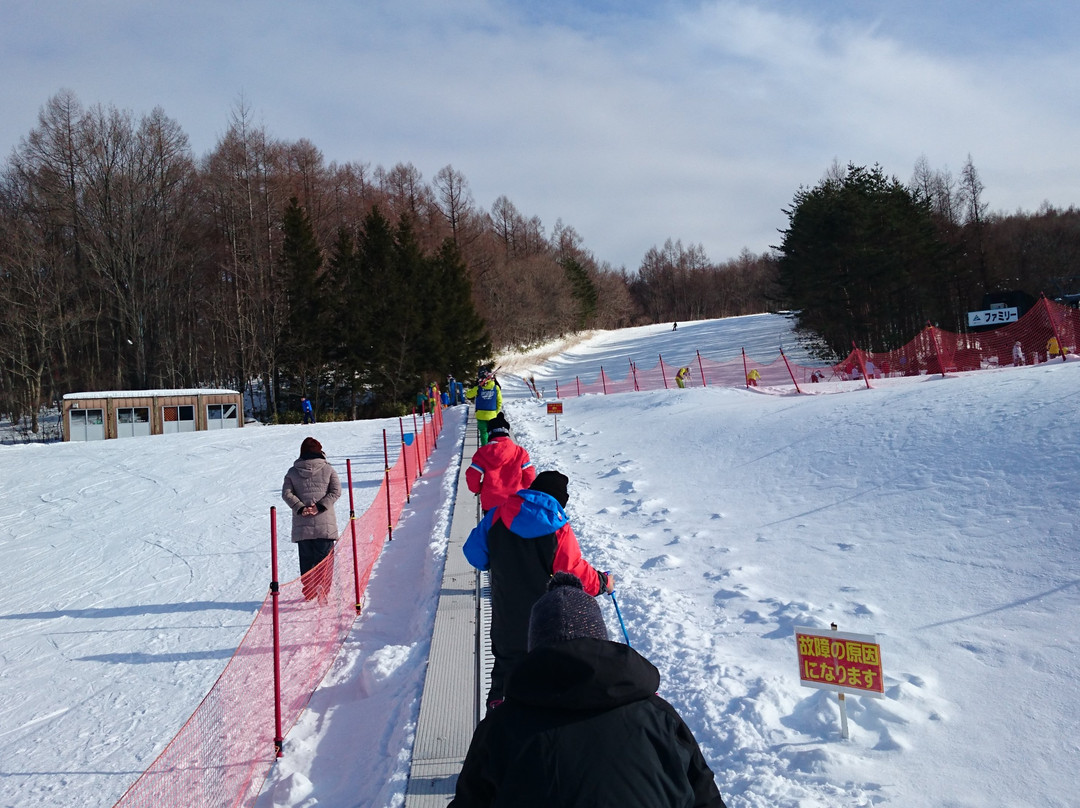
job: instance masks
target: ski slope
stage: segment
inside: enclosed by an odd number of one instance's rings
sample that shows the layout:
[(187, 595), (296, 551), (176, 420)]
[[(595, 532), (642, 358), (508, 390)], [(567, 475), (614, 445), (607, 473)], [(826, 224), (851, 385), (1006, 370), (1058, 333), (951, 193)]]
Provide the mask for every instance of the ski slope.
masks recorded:
[[(814, 385), (804, 396), (783, 388), (666, 390), (566, 400), (557, 426), (518, 378), (532, 372), (538, 381), (610, 370), (624, 355), (645, 367), (654, 353), (707, 351), (706, 342), (766, 360), (782, 338), (789, 358), (796, 352), (783, 318), (761, 316), (594, 334), (560, 353), (551, 347), (502, 361), (507, 415), (540, 469), (559, 468), (571, 477), (569, 512), (587, 559), (615, 574), (629, 638), (662, 672), (661, 694), (680, 710), (697, 737), (729, 806), (1072, 806), (1075, 802), (1080, 704), (1080, 560), (1075, 525), (1080, 479), (1075, 424), (1080, 361), (934, 377)], [(251, 428), (101, 443), (0, 447), (0, 537), (9, 577), (0, 597), (0, 806), (110, 806), (171, 738), (223, 668), (269, 583), (267, 514), (303, 436), (315, 434), (335, 463), (353, 457), (359, 510), (375, 490), (382, 468), (380, 422)], [(443, 439), (407, 516), (374, 572), (364, 615), (284, 747), (259, 806), (401, 806), (450, 514), (448, 501), (460, 443)], [(835, 621), (841, 630), (876, 635), (883, 651), (885, 698), (848, 697), (851, 739), (841, 740), (836, 695), (799, 685), (793, 626), (826, 627)], [(281, 548), (282, 580), (296, 575), (294, 548)], [(622, 636), (609, 599), (602, 604), (613, 637)]]

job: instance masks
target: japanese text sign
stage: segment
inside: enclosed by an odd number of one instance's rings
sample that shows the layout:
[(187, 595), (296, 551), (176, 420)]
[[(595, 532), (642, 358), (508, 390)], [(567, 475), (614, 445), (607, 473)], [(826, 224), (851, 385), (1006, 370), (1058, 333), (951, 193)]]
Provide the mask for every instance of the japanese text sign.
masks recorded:
[(547, 405), (547, 414), (563, 414), (563, 402), (548, 402)]
[(801, 627), (795, 627), (795, 633), (797, 645), (800, 679), (804, 686), (838, 691), (842, 693), (880, 697), (884, 696), (883, 672), (880, 649), (875, 636)]

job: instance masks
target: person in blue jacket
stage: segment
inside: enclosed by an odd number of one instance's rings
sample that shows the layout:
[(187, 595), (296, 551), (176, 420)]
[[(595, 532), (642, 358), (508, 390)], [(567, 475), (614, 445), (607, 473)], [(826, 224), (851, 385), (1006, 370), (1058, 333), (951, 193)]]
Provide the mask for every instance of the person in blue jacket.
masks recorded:
[(463, 548), (466, 558), (476, 569), (490, 571), (492, 608), (490, 634), (494, 660), (487, 702), (489, 710), (502, 702), (507, 678), (517, 663), (526, 654), (530, 608), (545, 592), (551, 576), (557, 572), (571, 572), (581, 581), (586, 593), (594, 597), (614, 589), (613, 577), (592, 567), (582, 556), (580, 547), (564, 509), (568, 499), (568, 478), (559, 472), (550, 470), (539, 473), (529, 487), (509, 496), (505, 503), (487, 513), (470, 535)]
[(302, 396), (301, 400), (302, 420), (302, 424), (311, 424), (315, 422), (311, 401), (306, 396)]

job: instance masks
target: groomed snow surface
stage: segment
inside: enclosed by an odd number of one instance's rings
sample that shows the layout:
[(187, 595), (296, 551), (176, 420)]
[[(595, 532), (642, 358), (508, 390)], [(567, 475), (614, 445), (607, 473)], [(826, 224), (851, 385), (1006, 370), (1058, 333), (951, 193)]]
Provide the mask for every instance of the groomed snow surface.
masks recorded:
[[(807, 385), (802, 389), (687, 389), (565, 399), (557, 434), (542, 402), (528, 399), (517, 375), (535, 374), (538, 387), (628, 364), (687, 363), (698, 349), (769, 360), (781, 335), (790, 358), (797, 352), (784, 318), (764, 316), (597, 333), (561, 355), (518, 359), (500, 376), (514, 433), (541, 469), (556, 468), (571, 476), (569, 513), (587, 559), (616, 575), (617, 597), (632, 644), (661, 669), (661, 691), (693, 728), (729, 806), (836, 806), (1076, 806), (1080, 752), (1080, 557), (1076, 529), (1080, 468), (1077, 428), (1080, 361), (931, 377)], [(358, 513), (371, 501), (382, 474), (382, 428), (397, 434), (397, 421), (246, 428), (95, 443), (0, 446), (0, 540), (6, 572), (0, 607), (0, 806), (111, 806), (171, 739), (219, 675), (247, 627), (270, 582), (268, 514), (303, 437), (316, 435), (344, 478), (344, 459), (352, 457)], [(258, 806), (402, 806), (443, 559), (464, 411), (449, 412), (446, 434), (371, 580), (365, 612), (286, 744)], [(793, 627), (833, 624), (843, 631), (876, 635), (883, 651), (885, 698), (847, 697), (851, 738), (842, 740), (836, 695), (799, 685)], [(285, 540), (280, 551), (282, 581), (298, 574), (294, 548)], [(613, 638), (623, 635), (609, 598), (601, 601)], [(342, 529), (349, 518), (344, 497), (336, 512)]]

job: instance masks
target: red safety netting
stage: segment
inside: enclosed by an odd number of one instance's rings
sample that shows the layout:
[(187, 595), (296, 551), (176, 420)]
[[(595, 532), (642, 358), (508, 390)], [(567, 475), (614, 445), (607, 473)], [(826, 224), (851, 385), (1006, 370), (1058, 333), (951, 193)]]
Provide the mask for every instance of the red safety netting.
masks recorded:
[(616, 379), (602, 367), (597, 378), (586, 380), (576, 377), (567, 381), (555, 380), (556, 397), (563, 398), (583, 395), (678, 388), (681, 370), (682, 386), (761, 387), (792, 385), (800, 389), (802, 385), (826, 381), (844, 381), (940, 373), (1032, 364), (1061, 358), (1061, 345), (1067, 354), (1076, 354), (1080, 338), (1080, 310), (1042, 299), (1018, 321), (989, 330), (958, 335), (929, 325), (899, 350), (884, 352), (866, 352), (854, 346), (850, 354), (835, 365), (797, 365), (782, 354), (768, 362), (757, 361), (743, 354), (740, 358), (724, 361), (712, 360), (698, 352), (691, 356), (678, 357), (674, 363), (660, 355), (656, 365), (644, 369), (631, 359)]
[[(252, 624), (220, 677), (182, 728), (153, 763), (116, 803), (116, 808), (191, 806), (252, 806), (277, 755), (276, 739), (274, 661), (274, 596), (272, 591), (264, 600)], [(405, 431), (388, 439), (398, 448), (395, 463), (387, 468), (375, 499), (361, 516), (353, 516), (337, 542), (335, 552), (307, 575), (282, 585), (277, 596), (281, 727), (284, 734), (293, 726), (334, 659), (355, 620), (374, 565), (405, 504), (413, 480), (435, 446), (442, 423), (441, 411), (423, 419), (411, 444), (405, 444)]]

